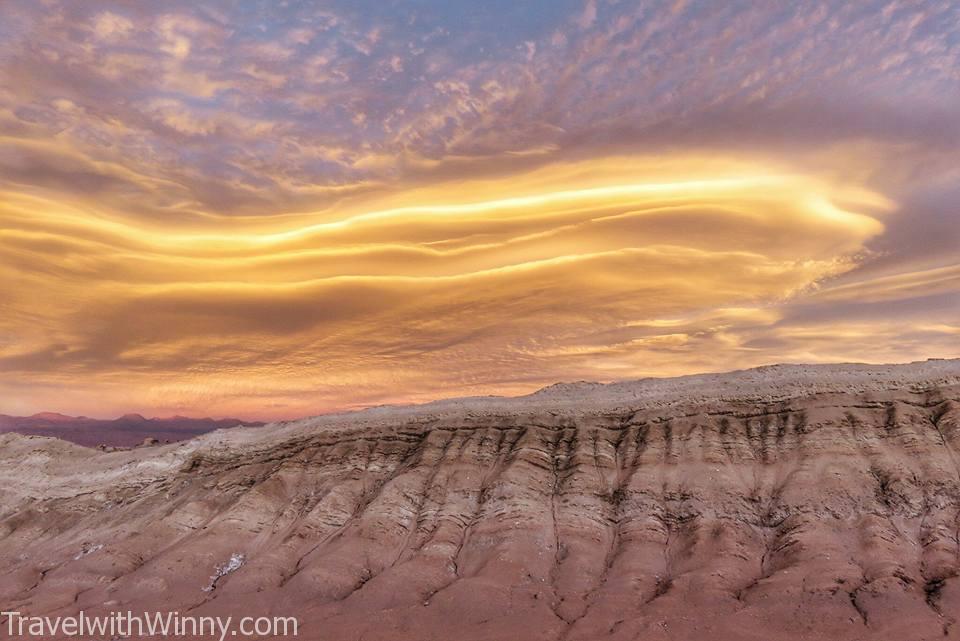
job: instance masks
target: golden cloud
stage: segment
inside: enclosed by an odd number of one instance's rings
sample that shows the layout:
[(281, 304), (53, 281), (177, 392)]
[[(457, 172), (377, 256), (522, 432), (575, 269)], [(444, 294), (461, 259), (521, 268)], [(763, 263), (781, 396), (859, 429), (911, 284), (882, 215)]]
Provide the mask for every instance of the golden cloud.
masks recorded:
[(337, 207), (285, 215), (230, 219), (222, 216), (162, 224), (55, 199), (10, 192), (0, 206), (0, 289), (5, 309), (0, 321), (0, 366), (10, 374), (3, 383), (23, 408), (63, 406), (95, 414), (136, 404), (156, 412), (194, 410), (250, 416), (286, 415), (373, 403), (482, 392), (518, 392), (564, 378), (607, 378), (707, 369), (720, 352), (750, 358), (741, 331), (777, 322), (776, 305), (852, 267), (865, 242), (883, 230), (882, 215), (892, 204), (877, 193), (757, 162), (689, 156), (651, 159), (620, 157), (551, 166), (501, 180), (458, 181), (342, 200)]

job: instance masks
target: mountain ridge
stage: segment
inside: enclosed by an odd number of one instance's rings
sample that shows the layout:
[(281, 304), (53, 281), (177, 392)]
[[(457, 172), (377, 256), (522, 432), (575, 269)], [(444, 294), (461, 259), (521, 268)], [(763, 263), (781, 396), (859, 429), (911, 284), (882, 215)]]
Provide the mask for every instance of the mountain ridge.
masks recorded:
[(893, 366), (790, 366), (687, 379), (574, 389), (510, 400), (461, 401), (309, 418), (260, 428), (232, 428), (157, 447), (103, 453), (53, 439), (0, 434), (0, 567), (8, 568), (0, 603), (32, 614), (160, 610), (212, 615), (297, 616), (302, 635), (334, 640), (409, 641), (525, 639), (694, 641), (907, 640), (960, 639), (960, 360)]
[(147, 439), (154, 439), (158, 442), (175, 442), (191, 438), (214, 430), (232, 428), (243, 425), (250, 426), (263, 426), (263, 422), (247, 422), (233, 418), (222, 419), (177, 417), (163, 418), (147, 418), (139, 414), (128, 414), (112, 419), (97, 419), (81, 416), (74, 417), (52, 412), (40, 412), (25, 417), (0, 414), (0, 433), (15, 432), (20, 434), (58, 438), (87, 447), (132, 447), (143, 444)]

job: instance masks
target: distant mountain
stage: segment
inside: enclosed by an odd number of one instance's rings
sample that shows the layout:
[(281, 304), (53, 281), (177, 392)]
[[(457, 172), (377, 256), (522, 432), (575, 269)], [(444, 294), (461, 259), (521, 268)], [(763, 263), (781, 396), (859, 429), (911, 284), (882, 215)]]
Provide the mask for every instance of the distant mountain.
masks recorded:
[(0, 433), (15, 432), (26, 435), (35, 435), (60, 438), (83, 446), (134, 447), (152, 439), (159, 443), (180, 441), (215, 430), (240, 426), (263, 426), (263, 422), (248, 422), (233, 418), (216, 419), (208, 418), (191, 418), (180, 416), (164, 418), (146, 418), (139, 414), (126, 414), (116, 419), (96, 419), (85, 417), (73, 417), (51, 412), (42, 412), (26, 417), (0, 415)]
[(0, 602), (29, 605), (29, 617), (58, 616), (69, 609), (105, 619), (123, 611), (218, 616), (233, 612), (279, 613), (296, 619), (302, 637), (336, 641), (481, 641), (517, 639), (528, 641), (810, 641), (960, 641), (960, 460), (960, 359), (904, 365), (788, 365), (728, 373), (608, 384), (571, 383), (522, 397), (470, 398), (301, 419), (279, 429), (229, 430), (219, 439), (196, 439), (165, 450), (146, 447), (112, 455), (83, 449), (61, 441), (0, 434)]

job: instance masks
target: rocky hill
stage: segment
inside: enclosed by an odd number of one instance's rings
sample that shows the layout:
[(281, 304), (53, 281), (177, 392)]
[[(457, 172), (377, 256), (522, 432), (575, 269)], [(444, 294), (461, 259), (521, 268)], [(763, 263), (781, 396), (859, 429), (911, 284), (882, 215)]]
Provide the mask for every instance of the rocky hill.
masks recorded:
[(779, 366), (726, 374), (603, 385), (566, 383), (517, 399), (476, 398), (315, 418), (257, 429), (234, 428), (164, 447), (105, 453), (48, 438), (0, 435), (0, 568), (0, 606), (32, 614), (172, 610), (200, 614), (297, 616), (302, 636), (337, 641), (553, 639), (740, 640), (814, 639), (916, 641), (960, 637), (960, 360), (893, 366)]

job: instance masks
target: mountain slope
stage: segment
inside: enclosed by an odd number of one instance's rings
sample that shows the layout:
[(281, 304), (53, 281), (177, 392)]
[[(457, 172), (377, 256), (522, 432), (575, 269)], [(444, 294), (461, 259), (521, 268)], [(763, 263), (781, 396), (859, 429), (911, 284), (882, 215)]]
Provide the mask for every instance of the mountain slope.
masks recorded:
[(0, 604), (32, 614), (170, 609), (182, 612), (298, 616), (302, 634), (323, 639), (821, 639), (960, 639), (960, 458), (960, 360), (899, 366), (783, 366), (724, 375), (600, 386), (573, 384), (517, 399), (472, 399), (311, 419), (257, 430), (238, 428), (151, 450), (102, 453), (58, 441), (9, 434), (0, 438), (0, 566), (6, 569)]

